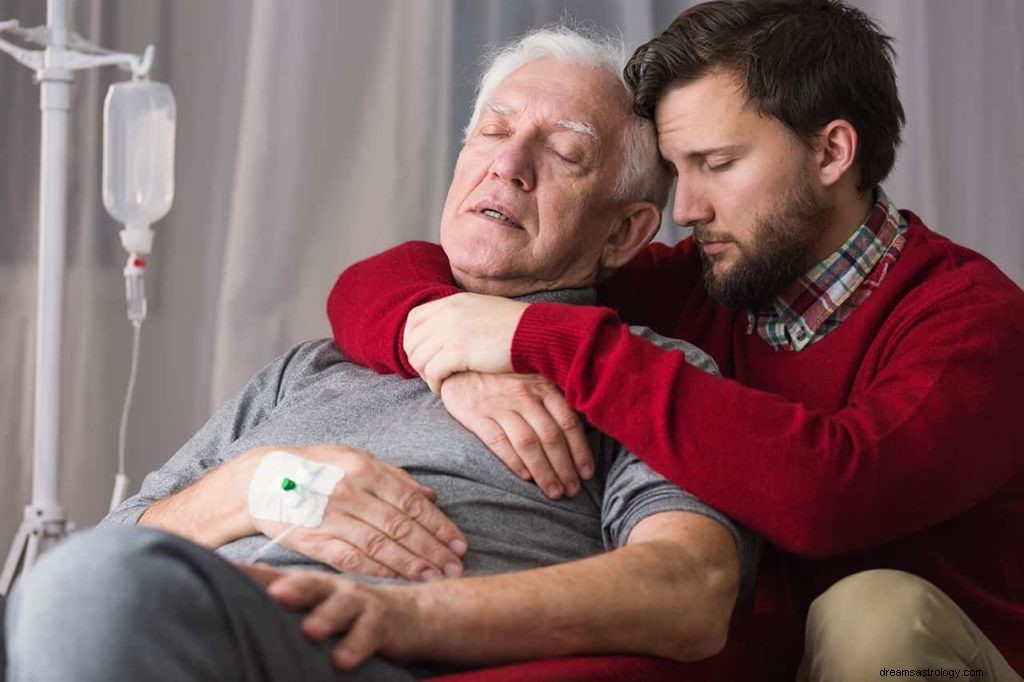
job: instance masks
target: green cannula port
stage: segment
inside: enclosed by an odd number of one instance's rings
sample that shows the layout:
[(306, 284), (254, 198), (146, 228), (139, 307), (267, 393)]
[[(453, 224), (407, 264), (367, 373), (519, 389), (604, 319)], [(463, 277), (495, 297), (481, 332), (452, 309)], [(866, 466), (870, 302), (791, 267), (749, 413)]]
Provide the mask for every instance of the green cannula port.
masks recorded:
[(297, 486), (296, 482), (289, 478), (286, 477), (282, 479), (281, 486), (283, 490), (288, 491), (293, 490)]

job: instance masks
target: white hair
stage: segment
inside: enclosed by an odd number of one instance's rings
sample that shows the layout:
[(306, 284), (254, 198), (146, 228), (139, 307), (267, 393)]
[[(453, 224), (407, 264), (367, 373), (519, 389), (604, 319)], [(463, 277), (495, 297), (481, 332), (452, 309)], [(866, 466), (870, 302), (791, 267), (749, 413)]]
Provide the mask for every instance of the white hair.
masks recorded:
[[(482, 112), (489, 104), (494, 91), (512, 72), (533, 61), (547, 59), (607, 71), (622, 88), (624, 101), (632, 103), (632, 91), (622, 77), (627, 55), (622, 40), (590, 31), (586, 32), (563, 25), (533, 31), (499, 48), (491, 54), (488, 65), (479, 80), (471, 118), (464, 131), (464, 137), (468, 138), (477, 125)], [(663, 207), (667, 199), (671, 177), (659, 154), (654, 123), (630, 110), (621, 136), (622, 150), (622, 165), (614, 192), (614, 198), (626, 201), (649, 201)]]

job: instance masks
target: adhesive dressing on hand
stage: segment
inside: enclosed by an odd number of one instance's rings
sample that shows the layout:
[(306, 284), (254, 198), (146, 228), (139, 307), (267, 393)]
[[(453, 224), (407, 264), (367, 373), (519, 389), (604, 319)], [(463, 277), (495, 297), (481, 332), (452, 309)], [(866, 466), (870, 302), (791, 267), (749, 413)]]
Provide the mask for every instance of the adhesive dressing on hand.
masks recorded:
[(252, 476), (248, 494), (248, 508), (250, 516), (255, 519), (275, 521), (306, 527), (317, 527), (322, 522), (328, 500), (335, 486), (345, 475), (344, 470), (337, 466), (304, 458), (283, 450), (275, 450), (264, 455)]

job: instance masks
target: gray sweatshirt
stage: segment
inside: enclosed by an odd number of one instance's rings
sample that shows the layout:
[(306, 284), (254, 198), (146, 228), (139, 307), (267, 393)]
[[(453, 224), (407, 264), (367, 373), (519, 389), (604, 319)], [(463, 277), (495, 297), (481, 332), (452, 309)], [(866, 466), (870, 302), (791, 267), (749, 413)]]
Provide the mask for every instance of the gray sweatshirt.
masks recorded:
[[(361, 448), (405, 470), (438, 493), (438, 507), (465, 533), (470, 547), (463, 560), (465, 576), (519, 570), (575, 560), (624, 545), (634, 525), (650, 515), (668, 511), (690, 511), (710, 517), (723, 524), (735, 537), (742, 567), (742, 594), (752, 586), (760, 544), (757, 536), (692, 495), (666, 481), (612, 439), (593, 429), (587, 429), (597, 471), (574, 498), (550, 500), (533, 483), (520, 480), (473, 434), (454, 420), (422, 380), (377, 374), (346, 359), (331, 340), (304, 342), (267, 365), (162, 467), (146, 476), (140, 491), (104, 519), (103, 524), (134, 524), (151, 503), (176, 493), (227, 460), (254, 447), (335, 443)], [(660, 345), (686, 354), (690, 362), (709, 371), (717, 371), (709, 356), (685, 342), (665, 339), (642, 327), (632, 330)], [(269, 540), (263, 534), (239, 539), (217, 549), (228, 560), (243, 560)], [(266, 563), (282, 566), (327, 567), (278, 545), (262, 558)], [(592, 289), (541, 292), (519, 300), (593, 303)]]

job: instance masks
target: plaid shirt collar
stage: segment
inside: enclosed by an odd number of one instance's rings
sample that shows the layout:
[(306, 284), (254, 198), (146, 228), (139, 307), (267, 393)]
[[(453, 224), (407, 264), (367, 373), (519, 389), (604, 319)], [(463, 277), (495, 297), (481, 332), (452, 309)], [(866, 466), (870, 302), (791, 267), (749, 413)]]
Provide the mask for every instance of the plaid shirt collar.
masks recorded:
[(748, 335), (755, 332), (775, 349), (799, 351), (826, 336), (878, 287), (904, 246), (907, 221), (880, 188), (875, 188), (875, 206), (867, 218), (839, 249), (814, 266), (762, 309), (748, 311)]

